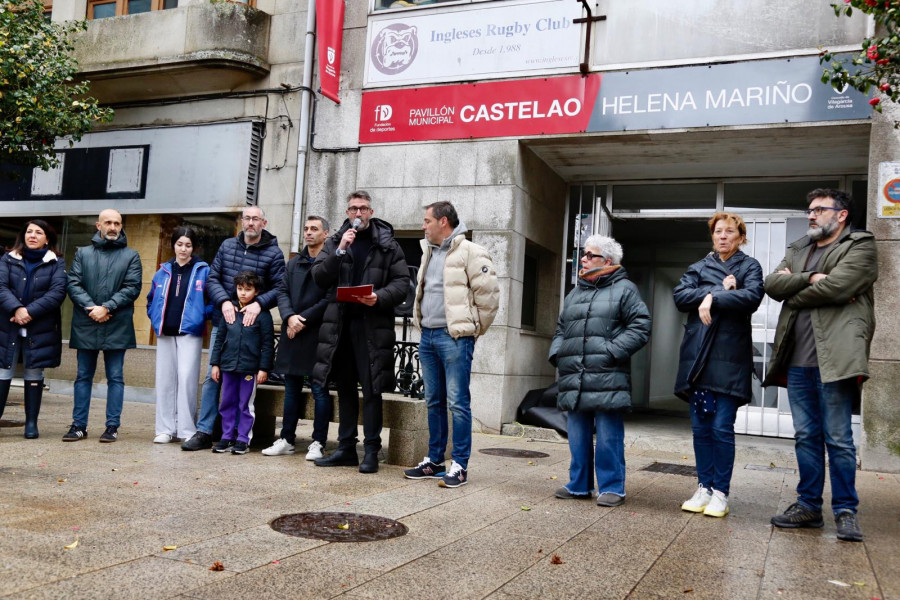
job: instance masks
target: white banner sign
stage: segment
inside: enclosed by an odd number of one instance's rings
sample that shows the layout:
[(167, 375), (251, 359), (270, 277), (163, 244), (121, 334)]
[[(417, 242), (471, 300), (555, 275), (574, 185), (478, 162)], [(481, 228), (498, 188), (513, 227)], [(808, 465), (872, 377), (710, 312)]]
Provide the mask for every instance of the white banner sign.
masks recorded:
[(900, 163), (894, 162), (883, 162), (879, 164), (879, 183), (877, 218), (900, 218)]
[(454, 9), (424, 9), (399, 15), (369, 18), (365, 86), (374, 87), (460, 80), (518, 76), (533, 73), (571, 71), (579, 65), (583, 48), (581, 37), (582, 26), (572, 22), (581, 16), (581, 4), (572, 0), (547, 0), (539, 2), (468, 5)]

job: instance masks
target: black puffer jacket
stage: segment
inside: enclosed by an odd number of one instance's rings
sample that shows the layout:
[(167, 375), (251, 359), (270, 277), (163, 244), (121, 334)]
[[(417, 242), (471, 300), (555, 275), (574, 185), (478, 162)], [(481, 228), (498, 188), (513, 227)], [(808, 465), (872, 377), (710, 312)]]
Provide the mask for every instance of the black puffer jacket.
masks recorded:
[(628, 279), (625, 269), (620, 267), (608, 275), (602, 276), (594, 283), (579, 278), (577, 286), (566, 297), (549, 353), (549, 361), (559, 370), (557, 405), (560, 410), (585, 412), (629, 409), (631, 404), (630, 358), (649, 341), (651, 323), (650, 314), (635, 285)]
[[(67, 291), (75, 307), (71, 324), (70, 347), (75, 349), (98, 350), (121, 350), (137, 347), (133, 322), (134, 302), (141, 293), (142, 281), (142, 266), (138, 253), (127, 246), (127, 239), (123, 230), (116, 240), (104, 239), (98, 231), (92, 239), (92, 245), (78, 248), (68, 273)], [(88, 316), (85, 307), (103, 305), (111, 312), (111, 318), (104, 323), (97, 323)]]
[[(690, 266), (673, 292), (674, 301), (679, 311), (689, 313), (680, 352), (679, 368), (675, 386), (675, 395), (689, 401), (691, 391), (702, 389), (729, 396), (746, 405), (752, 397), (751, 379), (753, 368), (751, 317), (759, 306), (764, 294), (761, 266), (756, 259), (738, 251), (724, 263), (715, 252)], [(699, 317), (698, 307), (709, 292), (713, 295), (712, 315), (713, 323), (709, 326), (704, 326)], [(721, 282), (729, 275), (734, 275), (737, 280), (737, 290), (725, 290)]]
[[(372, 307), (360, 305), (367, 336), (372, 380), (375, 393), (391, 391), (395, 386), (393, 347), (396, 338), (394, 324), (394, 309), (405, 300), (410, 287), (409, 273), (403, 252), (393, 235), (393, 226), (382, 220), (373, 217), (369, 222), (373, 232), (373, 243), (366, 260), (361, 284), (372, 284), (379, 301)], [(344, 233), (352, 225), (346, 219), (340, 230), (328, 238), (313, 267), (313, 277), (319, 286), (328, 289), (337, 286), (348, 286), (352, 280), (353, 260), (351, 251), (339, 257), (334, 253)], [(321, 385), (326, 385), (332, 370), (332, 362), (340, 337), (344, 320), (344, 304), (332, 299), (327, 306), (320, 330), (316, 364), (313, 370), (313, 380)]]
[[(328, 301), (326, 291), (316, 284), (312, 276), (312, 266), (307, 247), (289, 261), (284, 278), (277, 289), (278, 306), (282, 321), (282, 325), (275, 366), (277, 373), (297, 376), (310, 375), (315, 364), (319, 330)], [(287, 334), (287, 321), (293, 314), (304, 318), (304, 329), (291, 339)]]
[[(210, 364), (219, 367), (222, 372), (255, 373), (260, 370), (270, 372), (273, 366), (274, 352), (274, 329), (272, 315), (265, 309), (258, 316), (253, 325), (245, 326), (239, 315), (230, 326), (223, 318), (218, 328), (215, 344), (210, 355)], [(235, 311), (239, 310), (239, 305), (235, 302)]]
[(213, 323), (218, 326), (222, 321), (222, 315), (219, 309), (225, 302), (233, 300), (235, 289), (233, 281), (235, 276), (244, 271), (252, 271), (262, 278), (262, 292), (255, 299), (265, 311), (275, 307), (277, 303), (276, 288), (283, 279), (285, 268), (284, 254), (278, 246), (277, 238), (267, 231), (263, 229), (259, 243), (248, 246), (244, 241), (243, 231), (235, 237), (225, 240), (219, 248), (211, 266), (207, 284), (207, 292), (211, 301), (216, 308), (213, 312)]
[[(26, 273), (23, 258), (16, 252), (7, 253), (0, 258), (0, 368), (11, 368), (16, 345), (24, 341), (28, 346), (28, 353), (23, 357), (25, 367), (30, 369), (55, 367), (60, 365), (62, 344), (60, 307), (65, 298), (67, 281), (64, 262), (48, 249), (42, 262), (32, 273), (31, 300), (27, 305), (22, 301), (25, 295)], [(27, 337), (19, 338), (19, 326), (10, 320), (17, 309), (24, 306), (33, 320), (26, 327)]]

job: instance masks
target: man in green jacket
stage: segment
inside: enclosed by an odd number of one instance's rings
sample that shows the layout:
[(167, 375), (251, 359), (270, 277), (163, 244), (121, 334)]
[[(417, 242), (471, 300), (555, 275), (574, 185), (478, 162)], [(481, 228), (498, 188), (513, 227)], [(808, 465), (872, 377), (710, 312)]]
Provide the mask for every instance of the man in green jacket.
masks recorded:
[(776, 332), (775, 347), (763, 385), (787, 386), (795, 433), (795, 442), (800, 478), (797, 488), (798, 500), (783, 513), (770, 519), (773, 525), (784, 528), (821, 527), (826, 448), (828, 452), (833, 509), (838, 538), (847, 541), (862, 541), (862, 535), (857, 519), (858, 497), (855, 487), (856, 453), (851, 430), (852, 407), (860, 392), (860, 385), (868, 376), (868, 355), (875, 326), (873, 285), (878, 275), (876, 243), (872, 232), (851, 230), (852, 199), (846, 192), (830, 189), (815, 189), (807, 195), (809, 227), (807, 236), (789, 246), (786, 255), (775, 271), (765, 279), (765, 290), (774, 300), (783, 301)]
[(70, 341), (70, 347), (77, 349), (77, 372), (74, 388), (73, 423), (62, 441), (78, 441), (86, 437), (93, 378), (96, 369), (99, 352), (103, 350), (107, 382), (106, 429), (98, 441), (107, 443), (116, 441), (124, 397), (124, 381), (123, 372), (125, 349), (137, 347), (133, 322), (133, 305), (141, 291), (142, 269), (138, 253), (127, 246), (121, 215), (116, 210), (108, 209), (100, 213), (91, 245), (78, 249), (68, 274), (67, 291), (74, 305)]

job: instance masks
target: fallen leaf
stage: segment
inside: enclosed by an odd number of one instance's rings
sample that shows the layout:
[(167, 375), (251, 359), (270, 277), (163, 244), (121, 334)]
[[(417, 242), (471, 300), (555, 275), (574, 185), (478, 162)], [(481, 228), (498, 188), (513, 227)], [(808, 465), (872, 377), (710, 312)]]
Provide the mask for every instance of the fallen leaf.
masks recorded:
[(163, 551), (169, 551), (176, 550), (178, 546), (174, 545), (168, 545), (163, 547)]
[(861, 587), (863, 587), (867, 584), (864, 582), (857, 581), (853, 583), (855, 584), (854, 585)]
[(531, 511), (531, 507), (525, 506), (527, 505), (522, 505), (521, 508), (522, 511)]
[(349, 524), (347, 523), (343, 524), (341, 524), (337, 525), (337, 528), (343, 530), (348, 530), (349, 528)]
[(138, 485), (138, 482), (136, 481), (132, 483), (134, 484), (132, 485)]
[(114, 468), (110, 469), (114, 472), (118, 471), (120, 469)]
[(683, 589), (683, 593), (692, 593), (694, 590), (694, 588), (690, 587)]
[(553, 554), (550, 559), (550, 563), (555, 565), (564, 564), (564, 562), (559, 555), (555, 554)]
[(551, 476), (550, 479), (553, 480), (557, 479), (557, 476)]
[(211, 567), (209, 567), (210, 572), (211, 571), (223, 571), (224, 567), (223, 563), (219, 561), (215, 561)]
[(58, 483), (62, 483), (67, 482), (67, 478), (59, 478), (58, 481)]
[(683, 460), (687, 460), (688, 457), (685, 455), (683, 455), (682, 458)]
[(837, 580), (828, 580), (828, 582), (841, 587), (850, 587), (850, 584)]
[(280, 561), (276, 560), (274, 560), (270, 563), (273, 564), (280, 564)]
[(774, 462), (770, 462), (770, 463), (769, 467), (772, 468), (776, 468), (776, 464)]
[(542, 548), (540, 548), (536, 551), (539, 553), (542, 553), (543, 549), (542, 551)]
[(527, 465), (533, 466), (535, 465), (534, 461), (528, 461)]
[(301, 483), (301, 487), (307, 487), (308, 485), (308, 483), (304, 482), (305, 483)]
[(64, 549), (68, 550), (75, 549), (78, 545), (78, 540), (75, 540), (74, 542), (68, 545), (64, 546)]

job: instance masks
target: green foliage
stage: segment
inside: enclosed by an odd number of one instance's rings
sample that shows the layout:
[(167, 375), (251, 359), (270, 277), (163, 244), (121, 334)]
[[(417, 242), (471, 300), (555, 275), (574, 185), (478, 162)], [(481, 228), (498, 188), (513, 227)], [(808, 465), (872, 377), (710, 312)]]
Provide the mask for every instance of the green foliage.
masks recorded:
[(89, 82), (73, 83), (79, 67), (72, 56), (72, 34), (85, 28), (84, 22), (51, 23), (44, 18), (42, 3), (31, 0), (0, 0), (0, 162), (10, 163), (47, 170), (58, 163), (54, 149), (55, 138), (68, 138), (71, 145), (98, 123), (112, 120), (112, 109), (98, 107), (96, 99), (88, 97)]

